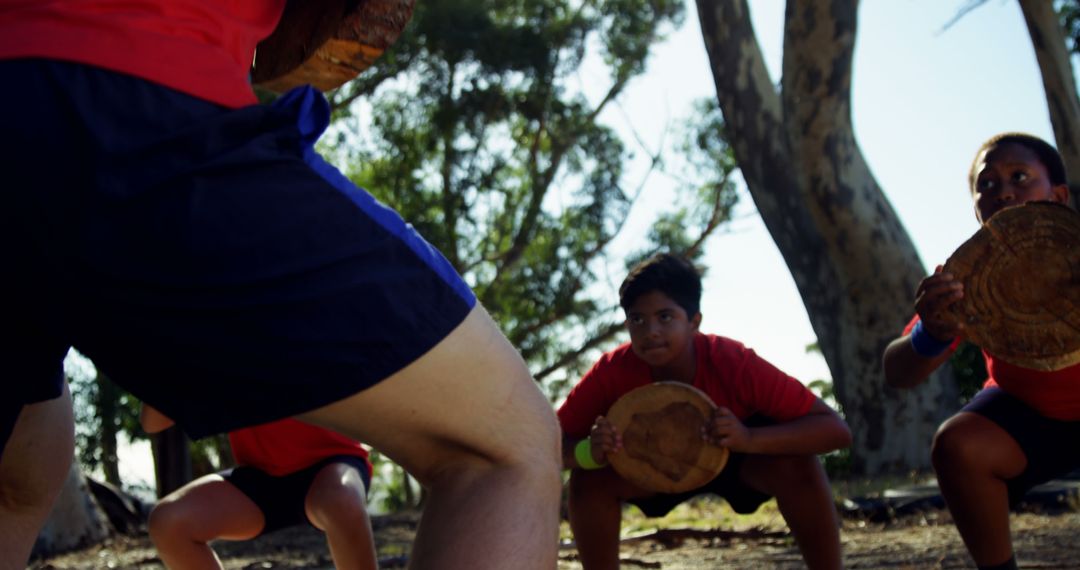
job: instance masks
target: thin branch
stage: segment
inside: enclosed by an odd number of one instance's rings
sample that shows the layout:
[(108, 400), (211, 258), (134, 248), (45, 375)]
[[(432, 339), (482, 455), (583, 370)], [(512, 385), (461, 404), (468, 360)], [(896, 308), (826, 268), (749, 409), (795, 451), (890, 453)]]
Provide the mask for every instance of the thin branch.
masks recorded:
[(539, 383), (548, 376), (574, 361), (587, 351), (605, 342), (613, 337), (623, 329), (623, 323), (611, 323), (600, 330), (600, 332), (589, 339), (578, 349), (565, 353), (553, 363), (537, 372), (533, 376)]
[(724, 193), (723, 189), (728, 183), (726, 175), (724, 179), (716, 184), (715, 199), (713, 205), (713, 209), (706, 227), (696, 241), (689, 247), (685, 253), (686, 256), (691, 257), (701, 248), (706, 240), (724, 220)]
[(940, 35), (947, 31), (960, 20), (969, 13), (985, 4), (988, 0), (968, 0), (967, 4), (959, 9), (957, 13), (947, 22), (943, 26), (936, 35)]

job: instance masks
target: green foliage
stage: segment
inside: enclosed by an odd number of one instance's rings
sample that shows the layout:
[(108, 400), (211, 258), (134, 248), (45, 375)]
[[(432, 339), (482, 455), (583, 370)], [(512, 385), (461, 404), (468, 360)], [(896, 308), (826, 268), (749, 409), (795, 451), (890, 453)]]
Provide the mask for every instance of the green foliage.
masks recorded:
[(65, 360), (65, 371), (72, 394), (75, 419), (76, 453), (80, 464), (89, 472), (101, 467), (107, 481), (120, 484), (117, 468), (117, 436), (123, 433), (131, 442), (146, 437), (139, 427), (139, 402), (102, 374), (98, 373), (92, 362), (73, 350), (71, 356)]
[[(703, 241), (729, 217), (736, 193), (729, 176), (736, 166), (731, 150), (716, 135), (724, 130), (715, 101), (703, 102), (684, 130), (679, 157), (678, 199), (651, 214), (650, 230), (626, 237), (624, 228), (633, 205), (651, 189), (641, 180), (629, 180), (624, 168), (633, 155), (616, 132), (599, 119), (646, 66), (649, 51), (666, 30), (682, 22), (684, 5), (678, 0), (448, 0), (417, 4), (412, 22), (386, 56), (358, 79), (330, 96), (336, 119), (323, 151), (355, 181), (398, 212), (438, 249), (465, 278), (555, 402), (562, 396), (601, 349), (609, 348), (623, 328), (613, 287), (633, 262), (662, 248), (700, 258)], [(380, 479), (388, 492), (387, 509), (403, 503), (404, 484), (393, 476)], [(650, 173), (667, 165), (668, 148), (653, 155)], [(590, 86), (603, 85), (601, 91), (583, 90), (585, 72)]]
[[(624, 166), (631, 156), (617, 134), (597, 118), (644, 69), (650, 47), (683, 17), (683, 3), (672, 0), (616, 0), (575, 2), (567, 0), (451, 0), (418, 4), (411, 25), (388, 54), (393, 75), (376, 70), (331, 96), (338, 120), (326, 150), (355, 181), (398, 212), (443, 253), (468, 282), (555, 400), (593, 356), (587, 349), (605, 347), (621, 329), (614, 292), (597, 285), (600, 278), (623, 272), (624, 258), (610, 253), (640, 191), (628, 188)], [(735, 166), (730, 150), (714, 136), (722, 126), (717, 109), (710, 110), (686, 145), (707, 181), (684, 183), (688, 198), (678, 200), (681, 209), (658, 213), (649, 234), (633, 237), (631, 262), (662, 247), (700, 256), (701, 241), (728, 217), (736, 194), (727, 176)], [(582, 66), (599, 67), (603, 69), (590, 83), (605, 83), (607, 90), (591, 98), (580, 89)]]
[[(721, 224), (729, 220), (738, 197), (732, 175), (737, 168), (733, 150), (724, 138), (725, 127), (723, 117), (715, 98), (705, 98), (695, 102), (690, 118), (681, 125), (681, 139), (676, 147), (677, 153), (664, 159), (672, 164), (668, 172), (677, 179), (676, 202), (681, 206), (672, 211), (659, 213), (648, 234), (649, 245), (628, 257), (625, 264), (628, 269), (659, 250), (682, 252), (692, 260), (699, 261), (703, 253), (703, 238), (709, 236)], [(687, 232), (687, 228), (701, 228), (694, 236)]]
[[(106, 481), (119, 486), (128, 485), (119, 476), (117, 451), (123, 440), (130, 442), (148, 439), (148, 435), (142, 429), (139, 421), (141, 402), (98, 371), (92, 361), (73, 350), (65, 362), (65, 373), (72, 393), (75, 422), (76, 450), (77, 458), (86, 473), (101, 469)], [(200, 476), (233, 465), (226, 435), (222, 434), (190, 443), (193, 476)]]
[(953, 375), (960, 389), (960, 406), (971, 399), (981, 388), (988, 376), (982, 351), (978, 346), (964, 341), (950, 359)]
[(1080, 54), (1080, 3), (1076, 0), (1059, 0), (1056, 4), (1057, 10), (1066, 36), (1067, 48), (1074, 54)]
[(370, 493), (373, 504), (376, 508), (384, 512), (396, 512), (418, 507), (422, 491), (419, 486), (403, 469), (381, 454), (376, 450), (371, 450), (370, 457), (373, 468), (373, 480), (377, 481)]

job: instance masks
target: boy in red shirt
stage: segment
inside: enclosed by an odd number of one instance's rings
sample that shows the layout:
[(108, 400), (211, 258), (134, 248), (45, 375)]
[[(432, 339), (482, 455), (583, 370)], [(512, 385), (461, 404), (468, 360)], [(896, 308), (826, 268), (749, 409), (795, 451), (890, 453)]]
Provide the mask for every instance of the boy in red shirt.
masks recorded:
[[(229, 432), (229, 442), (237, 467), (194, 480), (158, 501), (149, 516), (149, 533), (165, 566), (173, 570), (224, 568), (208, 543), (214, 539), (246, 540), (286, 527), (307, 523), (324, 532), (336, 569), (376, 570), (377, 562), (372, 530), (366, 507), (366, 495), (370, 486), (372, 469), (367, 452), (359, 443), (331, 431), (291, 419), (286, 419)], [(171, 420), (152, 407), (144, 405), (141, 416), (142, 429), (154, 434), (174, 424)]]
[[(932, 445), (931, 456), (941, 491), (967, 548), (980, 569), (1017, 569), (1009, 529), (1009, 509), (1032, 487), (1080, 467), (1080, 455), (1073, 450), (1080, 437), (1080, 364), (1051, 372), (1032, 370), (1004, 362), (983, 351), (989, 377), (983, 389), (960, 411), (939, 428)], [(982, 224), (1001, 209), (1031, 201), (1052, 201), (1068, 205), (1069, 191), (1063, 161), (1055, 148), (1037, 137), (1020, 133), (1004, 133), (991, 138), (979, 148), (968, 175), (977, 220)], [(948, 308), (963, 299), (962, 283), (940, 269), (919, 284), (915, 297), (916, 317), (902, 334), (887, 346), (882, 359), (886, 381), (892, 387), (907, 388), (917, 386), (950, 357), (964, 336), (964, 325)]]
[[(737, 513), (751, 513), (771, 497), (775, 497), (809, 568), (841, 568), (839, 524), (828, 479), (816, 455), (851, 445), (851, 434), (843, 419), (798, 381), (788, 376), (735, 340), (699, 332), (701, 284), (699, 273), (686, 259), (661, 253), (636, 266), (620, 286), (620, 304), (624, 310), (630, 342), (602, 356), (571, 391), (558, 413), (564, 436), (564, 467), (573, 470), (570, 477), (569, 516), (583, 566), (587, 570), (618, 568), (618, 543), (622, 504), (626, 501), (639, 507), (648, 516), (662, 516), (678, 504), (699, 494), (714, 493), (725, 498)], [(701, 437), (732, 452), (722, 473), (699, 489), (679, 494), (656, 494), (637, 487), (605, 465), (610, 455), (621, 452), (621, 436), (604, 416), (615, 401), (630, 390), (657, 381), (681, 381), (704, 391), (718, 407)]]

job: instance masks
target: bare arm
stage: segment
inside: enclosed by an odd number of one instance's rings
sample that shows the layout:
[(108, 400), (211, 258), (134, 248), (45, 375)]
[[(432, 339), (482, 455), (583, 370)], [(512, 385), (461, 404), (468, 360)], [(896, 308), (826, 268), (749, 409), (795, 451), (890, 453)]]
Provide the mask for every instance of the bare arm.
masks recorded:
[(852, 437), (850, 429), (841, 417), (820, 399), (816, 399), (806, 415), (787, 422), (769, 426), (748, 428), (726, 408), (721, 407), (714, 414), (710, 422), (711, 432), (706, 434), (706, 439), (712, 443), (743, 453), (815, 455), (851, 446)]
[(148, 433), (157, 433), (175, 425), (173, 420), (154, 408), (144, 403), (141, 408), (140, 417), (140, 423), (144, 431)]
[[(947, 309), (964, 298), (962, 284), (950, 274), (940, 272), (940, 266), (935, 274), (928, 277), (921, 282), (917, 290), (915, 307), (926, 333), (940, 341), (948, 341), (963, 334), (963, 324)], [(916, 352), (911, 343), (911, 335), (904, 335), (892, 341), (886, 348), (883, 354), (883, 371), (887, 385), (896, 388), (910, 388), (918, 385), (951, 356), (952, 351), (948, 350), (936, 356), (924, 356)]]
[(949, 350), (936, 357), (928, 358), (917, 354), (911, 345), (910, 335), (905, 335), (894, 340), (886, 347), (883, 357), (883, 369), (887, 386), (895, 388), (911, 388), (923, 382), (926, 378), (952, 355), (953, 351)]

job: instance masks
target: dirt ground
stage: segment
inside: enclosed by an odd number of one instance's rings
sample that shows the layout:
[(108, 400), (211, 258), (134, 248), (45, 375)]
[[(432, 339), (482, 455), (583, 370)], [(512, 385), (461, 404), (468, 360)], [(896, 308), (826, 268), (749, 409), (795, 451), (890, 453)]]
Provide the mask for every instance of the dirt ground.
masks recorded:
[[(627, 510), (621, 553), (624, 568), (660, 568), (669, 570), (803, 568), (802, 560), (779, 514), (768, 505), (748, 518), (733, 514), (722, 502), (703, 501), (659, 520), (644, 519)], [(946, 510), (932, 509), (875, 522), (863, 517), (845, 516), (842, 522), (842, 538), (847, 569), (925, 569), (973, 567)], [(1036, 509), (1014, 514), (1012, 520), (1015, 547), (1021, 568), (1057, 569), (1080, 568), (1080, 512), (1072, 509)], [(321, 535), (313, 529), (297, 527), (245, 542), (218, 542), (215, 547), (229, 569), (261, 570), (333, 567)], [(159, 569), (163, 567), (146, 535), (119, 536), (102, 545), (38, 561), (29, 566), (32, 570)], [(373, 517), (381, 568), (404, 568), (418, 516), (414, 513)], [(577, 570), (581, 568), (564, 523), (564, 538), (560, 553), (559, 570)]]

